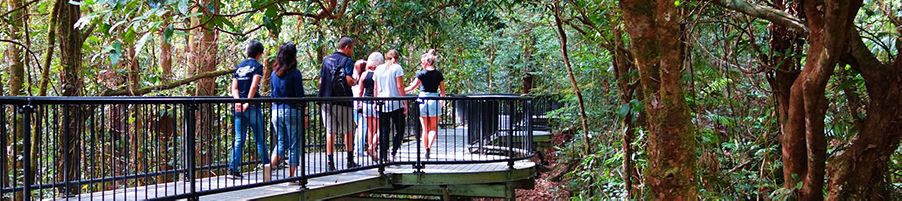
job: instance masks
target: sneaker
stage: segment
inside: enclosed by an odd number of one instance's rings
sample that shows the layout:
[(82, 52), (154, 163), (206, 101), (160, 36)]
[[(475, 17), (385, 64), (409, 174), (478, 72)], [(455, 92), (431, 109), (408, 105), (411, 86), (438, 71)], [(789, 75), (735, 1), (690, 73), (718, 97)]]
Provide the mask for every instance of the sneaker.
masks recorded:
[(258, 164), (255, 168), (254, 170), (257, 171), (262, 171), (264, 168), (264, 164)]
[(349, 160), (347, 164), (347, 168), (355, 168), (360, 167), (360, 165), (356, 163), (352, 160)]
[(243, 178), (243, 175), (241, 173), (237, 172), (230, 172), (228, 176), (229, 178), (234, 180), (238, 180)]
[(336, 169), (333, 161), (328, 161), (327, 164), (327, 171), (335, 171)]

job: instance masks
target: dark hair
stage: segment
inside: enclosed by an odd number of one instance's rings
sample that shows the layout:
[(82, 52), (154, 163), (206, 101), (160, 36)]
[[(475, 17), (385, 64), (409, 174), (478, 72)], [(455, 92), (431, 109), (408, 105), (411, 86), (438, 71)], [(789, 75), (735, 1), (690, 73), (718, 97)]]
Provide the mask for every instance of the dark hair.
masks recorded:
[(297, 58), (296, 54), (297, 54), (296, 46), (290, 42), (285, 42), (279, 49), (277, 54), (275, 66), (273, 70), (277, 76), (281, 77), (289, 70), (297, 68)]
[(344, 48), (354, 43), (354, 40), (351, 38), (347, 36), (343, 36), (339, 39), (338, 43), (337, 48), (340, 49)]
[(246, 50), (246, 56), (249, 58), (255, 58), (263, 53), (264, 49), (264, 48), (263, 44), (256, 40), (250, 40), (247, 45)]

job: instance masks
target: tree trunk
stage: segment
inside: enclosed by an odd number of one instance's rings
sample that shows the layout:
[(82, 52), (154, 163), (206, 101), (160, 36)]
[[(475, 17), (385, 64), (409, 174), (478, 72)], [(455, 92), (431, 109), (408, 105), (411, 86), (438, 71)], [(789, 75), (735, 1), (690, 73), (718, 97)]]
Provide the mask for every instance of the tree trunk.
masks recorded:
[(61, 7), (60, 5), (63, 0), (56, 0), (53, 8), (50, 15), (50, 24), (48, 24), (47, 47), (45, 50), (43, 65), (42, 64), (41, 79), (39, 89), (39, 96), (47, 96), (48, 87), (50, 80), (50, 67), (52, 63), (53, 55), (54, 48), (57, 36), (56, 35), (56, 28), (59, 15), (59, 10)]
[[(75, 24), (81, 15), (79, 6), (70, 4), (67, 2), (60, 2), (56, 6), (60, 6), (58, 17), (60, 22), (56, 27), (59, 34), (60, 50), (60, 58), (62, 69), (60, 75), (62, 89), (61, 96), (77, 96), (81, 95), (81, 78), (80, 71), (82, 63), (82, 46), (84, 39), (80, 30), (75, 29)], [(66, 107), (63, 114), (68, 116), (64, 122), (64, 127), (65, 131), (60, 135), (60, 140), (65, 148), (60, 150), (63, 158), (59, 161), (61, 166), (60, 178), (66, 178), (69, 180), (77, 179), (79, 160), (80, 151), (77, 146), (80, 142), (78, 132), (81, 112), (79, 112), (77, 107)], [(62, 190), (63, 195), (73, 195), (78, 194), (79, 188), (75, 185), (65, 185)]]
[(864, 44), (857, 31), (853, 27), (851, 34), (850, 56), (842, 59), (862, 74), (870, 100), (866, 107), (867, 114), (856, 138), (852, 140), (851, 144), (847, 149), (831, 160), (828, 200), (891, 200), (889, 191), (891, 187), (887, 185), (888, 160), (898, 147), (902, 131), (902, 55), (896, 56), (894, 64), (886, 64), (879, 62)]
[[(9, 79), (7, 83), (9, 91), (8, 96), (18, 96), (22, 94), (24, 79), (24, 60), (22, 47), (15, 45), (9, 45), (7, 49), (7, 59), (9, 64), (8, 73)], [(20, 34), (24, 12), (28, 9), (19, 9), (21, 7), (23, 2), (20, 0), (8, 0), (8, 5), (10, 12), (14, 9), (18, 9), (20, 10), (9, 13), (11, 18), (9, 28), (9, 34), (10, 40), (17, 41), (21, 39)]]
[[(632, 107), (630, 104), (633, 99), (633, 94), (636, 86), (632, 83), (634, 79), (630, 74), (635, 68), (630, 61), (632, 61), (632, 57), (627, 50), (628, 47), (622, 42), (622, 31), (619, 27), (615, 27), (612, 31), (614, 38), (614, 44), (613, 49), (607, 50), (613, 53), (613, 68), (615, 72), (616, 80), (620, 98), (620, 104), (625, 106)], [(635, 129), (634, 118), (631, 110), (623, 118), (621, 123), (624, 128), (622, 145), (623, 157), (623, 173), (622, 178), (624, 181), (624, 187), (627, 194), (626, 198), (631, 200), (633, 196), (632, 173), (633, 166), (632, 163), (632, 152), (631, 143)]]
[(588, 126), (588, 120), (585, 112), (585, 108), (582, 94), (573, 72), (571, 65), (569, 61), (569, 57), (567, 47), (567, 37), (566, 33), (563, 28), (563, 24), (560, 15), (561, 10), (559, 2), (555, 2), (554, 9), (555, 24), (557, 28), (558, 34), (560, 38), (560, 47), (564, 63), (567, 69), (569, 79), (576, 95), (579, 108), (580, 115), (582, 127), (584, 134), (583, 138), (584, 140), (584, 154), (591, 154), (591, 146), (589, 133)]
[(639, 70), (645, 112), (647, 116), (648, 140), (649, 145), (647, 149), (649, 164), (645, 179), (651, 190), (653, 200), (698, 200), (695, 178), (696, 145), (688, 107), (684, 101), (681, 85), (681, 73), (683, 62), (683, 44), (680, 40), (682, 31), (680, 26), (681, 14), (670, 0), (622, 0), (620, 4), (631, 41), (631, 51), (634, 58), (634, 64)]
[(530, 27), (525, 31), (526, 39), (523, 46), (524, 52), (523, 61), (525, 65), (523, 69), (522, 86), (522, 94), (529, 94), (534, 86), (534, 82), (535, 78), (531, 73), (533, 68), (532, 55), (535, 48), (535, 40), (532, 33), (534, 30)]
[[(159, 35), (160, 43), (160, 65), (162, 72), (162, 82), (165, 83), (172, 79), (172, 45), (169, 40), (165, 40), (164, 31), (160, 31)], [(164, 26), (165, 28), (170, 24), (167, 22)], [(168, 20), (168, 15), (166, 17)]]
[[(192, 69), (194, 75), (215, 71), (217, 63), (218, 44), (217, 43), (217, 34), (212, 23), (202, 26), (203, 28), (196, 30), (195, 37), (195, 41), (191, 54), (194, 58), (190, 61), (194, 61)], [(195, 166), (200, 166), (212, 164), (213, 154), (213, 150), (207, 150), (212, 142), (214, 118), (212, 114), (214, 110), (211, 105), (201, 105), (196, 112), (196, 132), (194, 133), (196, 141), (195, 155), (197, 160)], [(197, 81), (195, 90), (191, 95), (198, 96), (211, 96), (216, 95), (215, 77), (204, 78)], [(219, 0), (204, 0), (199, 1), (200, 7), (205, 19), (214, 17), (219, 11)], [(202, 19), (194, 19), (198, 23), (203, 23)], [(205, 176), (207, 172), (198, 175), (198, 177)], [(213, 8), (211, 10), (206, 8)]]
[[(827, 105), (825, 94), (825, 88), (838, 60), (837, 56), (845, 50), (848, 43), (848, 31), (862, 1), (827, 0), (821, 4), (813, 2), (803, 4), (809, 30), (808, 47), (805, 66), (797, 79), (793, 83), (790, 93), (787, 124), (783, 130), (784, 138), (784, 149), (796, 150), (804, 148), (795, 147), (804, 143), (805, 157), (799, 156), (797, 152), (784, 152), (784, 159), (788, 158), (793, 160), (785, 160), (783, 165), (790, 168), (790, 174), (794, 174), (802, 180), (802, 187), (799, 191), (799, 200), (823, 200), (823, 193), (826, 159), (826, 137), (824, 131), (824, 121)], [(798, 158), (805, 158), (805, 163), (799, 163)], [(789, 181), (794, 185), (795, 181)]]
[[(802, 45), (799, 36), (784, 26), (776, 23), (770, 23), (769, 28), (771, 37), (769, 43), (770, 47), (774, 52), (769, 53), (771, 56), (764, 59), (766, 64), (771, 67), (767, 75), (767, 80), (772, 89), (776, 105), (776, 111), (779, 125), (781, 129), (782, 159), (784, 162), (783, 170), (784, 182), (784, 188), (793, 188), (797, 182), (799, 176), (803, 175), (807, 172), (805, 163), (806, 157), (806, 152), (805, 141), (800, 139), (804, 139), (794, 136), (788, 136), (785, 130), (788, 129), (790, 91), (793, 83), (798, 76), (800, 69), (800, 61), (802, 53)], [(786, 10), (785, 1), (778, 0), (774, 2), (773, 8), (779, 10)], [(798, 2), (794, 2), (789, 10), (795, 12), (798, 8)]]

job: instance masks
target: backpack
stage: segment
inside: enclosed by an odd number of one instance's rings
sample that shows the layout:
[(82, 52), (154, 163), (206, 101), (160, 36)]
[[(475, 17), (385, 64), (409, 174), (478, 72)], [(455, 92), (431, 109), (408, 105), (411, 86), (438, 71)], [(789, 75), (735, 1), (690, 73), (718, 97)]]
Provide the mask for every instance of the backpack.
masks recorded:
[(344, 72), (342, 64), (344, 64), (346, 59), (344, 58), (334, 59), (336, 58), (326, 58), (333, 60), (333, 61), (329, 67), (330, 82), (328, 86), (331, 88), (331, 97), (348, 97), (353, 96), (348, 92), (350, 88), (346, 82), (345, 77), (350, 73)]

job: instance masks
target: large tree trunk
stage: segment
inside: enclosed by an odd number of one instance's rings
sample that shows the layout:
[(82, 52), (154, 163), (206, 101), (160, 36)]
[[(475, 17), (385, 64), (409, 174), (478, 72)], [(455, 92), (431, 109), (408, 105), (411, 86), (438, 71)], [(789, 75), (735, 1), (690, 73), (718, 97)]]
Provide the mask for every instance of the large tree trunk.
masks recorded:
[(857, 136), (846, 150), (831, 160), (829, 183), (829, 200), (890, 200), (889, 188), (887, 181), (888, 160), (898, 147), (902, 131), (902, 55), (897, 56), (894, 64), (885, 64), (880, 62), (867, 48), (856, 30), (850, 29), (852, 34), (851, 39), (850, 54), (842, 59), (860, 72), (865, 81), (866, 87), (870, 101), (866, 107), (867, 114)]
[(647, 116), (648, 140), (649, 147), (647, 149), (649, 164), (645, 180), (650, 187), (653, 200), (698, 200), (695, 178), (696, 147), (689, 109), (684, 100), (681, 84), (681, 71), (684, 63), (683, 44), (680, 40), (682, 31), (680, 26), (681, 14), (670, 0), (622, 0), (620, 4), (631, 41), (631, 49), (634, 63), (639, 72), (645, 112)]
[[(212, 23), (209, 23), (196, 30), (192, 52), (193, 60), (191, 72), (195, 75), (215, 71), (217, 63), (217, 54), (218, 50), (217, 35)], [(212, 142), (213, 132), (213, 107), (210, 105), (201, 105), (196, 112), (196, 126), (195, 131), (196, 146), (195, 150), (196, 162), (195, 166), (201, 166), (208, 165), (213, 163), (213, 150), (206, 150)], [(211, 77), (198, 80), (192, 95), (197, 96), (211, 96), (216, 95), (215, 77)], [(204, 0), (199, 1), (200, 7), (205, 19), (211, 18), (220, 11), (219, 0)], [(205, 23), (200, 19), (194, 19), (195, 23)], [(212, 10), (205, 8), (213, 8)]]
[[(9, 65), (8, 72), (9, 81), (7, 82), (9, 91), (8, 95), (13, 96), (17, 96), (22, 94), (22, 91), (24, 79), (24, 65), (23, 48), (17, 45), (11, 45), (7, 48), (7, 53), (6, 58)], [(20, 10), (9, 13), (11, 18), (9, 26), (9, 34), (10, 40), (17, 41), (21, 39), (20, 34), (24, 13), (28, 9), (19, 9), (21, 7), (23, 2), (20, 0), (8, 0), (7, 4), (10, 11), (14, 9), (18, 9)]]
[[(62, 69), (60, 75), (61, 84), (62, 88), (61, 95), (66, 96), (77, 96), (81, 95), (81, 77), (79, 73), (82, 63), (82, 46), (84, 39), (80, 30), (75, 29), (75, 24), (81, 15), (79, 6), (71, 4), (67, 2), (61, 2), (55, 6), (60, 6), (58, 17), (59, 23), (56, 27), (59, 34), (60, 50), (60, 58)], [(65, 131), (60, 135), (60, 141), (65, 149), (60, 149), (62, 158), (60, 166), (61, 173), (61, 178), (66, 178), (69, 180), (77, 179), (79, 174), (78, 168), (80, 151), (77, 146), (80, 142), (78, 133), (81, 113), (77, 107), (66, 107), (63, 114), (68, 116), (64, 122), (64, 127)], [(78, 194), (79, 190), (78, 186), (74, 185), (67, 185), (63, 187), (63, 194), (73, 195)]]
[[(836, 65), (838, 59), (837, 55), (844, 51), (848, 43), (848, 31), (862, 1), (829, 0), (820, 4), (816, 2), (803, 2), (809, 32), (807, 56), (804, 68), (791, 87), (788, 112), (788, 118), (783, 130), (783, 141), (784, 149), (794, 150), (805, 149), (805, 156), (798, 156), (798, 151), (784, 152), (784, 162), (784, 166), (788, 167), (790, 176), (794, 174), (801, 179), (803, 184), (799, 192), (799, 200), (822, 200), (826, 161), (826, 138), (824, 128), (824, 119), (828, 103), (825, 96), (825, 87)], [(805, 158), (804, 163), (799, 163), (798, 158)], [(789, 180), (788, 183), (795, 184), (795, 180)], [(796, 147), (803, 144), (804, 148)]]

